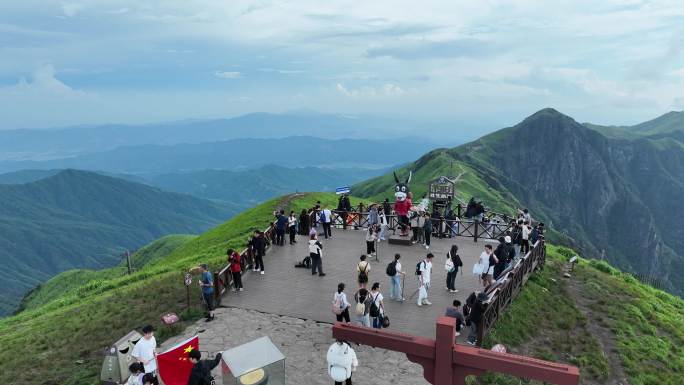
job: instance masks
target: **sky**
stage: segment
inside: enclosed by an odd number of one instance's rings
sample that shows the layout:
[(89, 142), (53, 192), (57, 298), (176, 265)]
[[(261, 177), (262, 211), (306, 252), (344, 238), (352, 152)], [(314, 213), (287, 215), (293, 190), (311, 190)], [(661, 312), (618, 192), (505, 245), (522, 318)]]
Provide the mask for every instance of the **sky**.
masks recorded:
[(603, 124), (635, 124), (673, 110), (684, 110), (684, 3), (680, 1), (452, 1), (323, 1), (95, 0), (60, 1), (44, 0), (2, 1), (0, 5), (0, 129), (115, 123), (133, 124), (175, 120), (225, 118), (258, 111), (278, 113), (303, 109), (329, 113), (384, 116), (453, 123), (457, 130), (486, 126), (497, 128), (512, 125), (541, 108), (553, 107), (579, 121)]

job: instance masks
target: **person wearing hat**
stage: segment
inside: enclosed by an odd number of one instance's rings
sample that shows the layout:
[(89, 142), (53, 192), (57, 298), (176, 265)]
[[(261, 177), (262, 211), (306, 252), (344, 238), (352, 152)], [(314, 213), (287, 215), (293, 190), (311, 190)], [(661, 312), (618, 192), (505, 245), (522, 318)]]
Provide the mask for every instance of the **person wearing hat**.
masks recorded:
[(218, 352), (213, 360), (201, 360), (201, 351), (193, 349), (188, 354), (189, 361), (193, 364), (188, 382), (188, 385), (207, 385), (213, 383), (213, 378), (211, 375), (211, 371), (219, 364), (222, 357), (222, 353)]
[(207, 264), (204, 263), (199, 266), (201, 275), (199, 282), (204, 300), (207, 306), (207, 313), (206, 322), (214, 320), (214, 295), (213, 278), (211, 273), (208, 268)]
[(151, 325), (145, 325), (142, 330), (143, 336), (135, 345), (132, 351), (131, 356), (138, 362), (143, 364), (145, 373), (154, 376), (156, 375), (157, 366), (155, 349), (157, 347), (154, 335), (154, 327)]

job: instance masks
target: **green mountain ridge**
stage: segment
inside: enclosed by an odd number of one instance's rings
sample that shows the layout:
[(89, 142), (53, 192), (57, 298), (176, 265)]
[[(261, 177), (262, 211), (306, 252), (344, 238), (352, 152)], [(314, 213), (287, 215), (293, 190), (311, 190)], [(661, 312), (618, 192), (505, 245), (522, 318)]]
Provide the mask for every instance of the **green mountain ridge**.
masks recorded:
[[(553, 239), (578, 248), (587, 257), (604, 258), (625, 270), (661, 278), (671, 292), (684, 294), (684, 279), (677, 272), (684, 268), (684, 230), (673, 213), (684, 212), (684, 203), (679, 197), (684, 196), (684, 148), (675, 140), (640, 137), (635, 139), (611, 138), (584, 126), (553, 109), (543, 109), (527, 118), (518, 125), (500, 130), (467, 144), (451, 149), (434, 150), (401, 169), (401, 173), (414, 172), (413, 192), (417, 197), (424, 193), (428, 181), (440, 175), (461, 176), (457, 189), (461, 200), (476, 196), (496, 210), (507, 202), (519, 202), (518, 207), (529, 207), (536, 216), (551, 225)], [(353, 191), (364, 197), (379, 198), (388, 194), (394, 186), (390, 174), (354, 186)], [(484, 183), (492, 187), (479, 193), (472, 186)]]
[(75, 267), (88, 268), (103, 268), (119, 263), (124, 248), (135, 249), (161, 236), (172, 233), (191, 233), (205, 230), (234, 214), (230, 207), (181, 194), (169, 193), (147, 186), (87, 172), (65, 170), (44, 179), (21, 185), (0, 185), (0, 256), (0, 315), (10, 313), (28, 290), (58, 273)]

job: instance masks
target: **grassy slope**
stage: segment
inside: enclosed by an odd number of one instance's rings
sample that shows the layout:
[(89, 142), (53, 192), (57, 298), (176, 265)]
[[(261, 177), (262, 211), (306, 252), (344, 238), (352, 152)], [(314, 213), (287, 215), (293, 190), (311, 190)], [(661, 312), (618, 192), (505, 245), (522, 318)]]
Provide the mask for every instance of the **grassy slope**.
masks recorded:
[[(195, 292), (191, 297), (192, 306), (187, 312), (184, 308), (186, 295), (181, 273), (201, 262), (206, 262), (215, 268), (223, 263), (226, 247), (242, 248), (248, 236), (255, 228), (265, 228), (275, 208), (290, 208), (281, 199), (272, 200), (238, 215), (229, 221), (184, 244), (169, 255), (148, 265), (131, 275), (100, 277), (66, 293), (62, 297), (37, 308), (0, 320), (0, 346), (9, 346), (13, 348), (0, 350), (0, 384), (35, 384), (50, 379), (62, 385), (97, 383), (102, 359), (101, 350), (116, 338), (149, 322), (159, 327), (158, 341), (178, 332), (190, 321), (198, 318), (201, 314), (199, 299)], [(293, 202), (293, 208), (298, 209), (311, 206), (318, 200), (331, 205), (337, 201), (333, 194), (307, 194), (298, 196)], [(160, 315), (170, 311), (180, 313), (185, 322), (171, 329), (162, 328), (159, 319)]]
[[(684, 366), (684, 303), (682, 299), (640, 283), (630, 275), (619, 271), (601, 261), (581, 259), (573, 274), (572, 281), (562, 278), (561, 267), (574, 253), (567, 249), (549, 246), (546, 269), (540, 274), (535, 275), (486, 339), (485, 344), (503, 343), (514, 351), (520, 351), (537, 357), (572, 363), (581, 367), (582, 383), (602, 383), (613, 375), (607, 357), (613, 353), (632, 385), (680, 385)], [(569, 285), (574, 283), (579, 287), (581, 296), (589, 301), (590, 315), (578, 309), (578, 297), (569, 293)], [(520, 384), (519, 379), (498, 375), (488, 375), (484, 383), (501, 385), (506, 384)], [(596, 337), (601, 329), (609, 331), (616, 352), (609, 352)]]
[[(100, 270), (79, 269), (69, 270), (59, 274), (32, 290), (22, 301), (20, 306), (21, 310), (37, 308), (58, 298), (74, 294), (78, 295), (78, 290), (91, 285), (98, 285), (99, 281), (121, 276), (125, 274), (127, 270), (124, 263), (112, 268)], [(146, 265), (165, 257), (184, 244), (197, 237), (193, 235), (170, 235), (159, 239), (143, 247), (132, 255), (131, 259), (134, 269), (139, 269)]]

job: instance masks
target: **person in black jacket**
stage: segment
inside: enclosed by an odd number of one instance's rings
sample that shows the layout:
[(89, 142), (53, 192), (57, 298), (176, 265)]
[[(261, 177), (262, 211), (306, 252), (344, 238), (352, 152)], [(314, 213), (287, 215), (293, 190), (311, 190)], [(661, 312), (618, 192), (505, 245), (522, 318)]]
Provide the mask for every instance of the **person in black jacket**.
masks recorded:
[(252, 240), (254, 250), (255, 254), (255, 264), (254, 271), (260, 271), (260, 274), (265, 274), (265, 270), (264, 265), (263, 258), (265, 254), (266, 244), (266, 240), (263, 231), (257, 231), (255, 236)]
[(497, 247), (494, 252), (494, 254), (498, 260), (494, 268), (493, 276), (494, 280), (498, 280), (498, 279), (501, 274), (505, 269), (507, 265), (508, 252), (505, 245), (505, 241), (504, 237), (499, 237), (499, 243)]
[(188, 385), (211, 385), (213, 381), (213, 377), (211, 376), (211, 372), (220, 362), (222, 355), (219, 351), (213, 360), (200, 360), (201, 356), (201, 352), (197, 350), (193, 350), (189, 352), (189, 360), (194, 364), (188, 381)]
[(487, 294), (481, 292), (477, 294), (476, 299), (470, 310), (468, 317), (468, 320), (470, 328), (470, 332), (467, 339), (467, 343), (474, 346), (477, 342), (478, 330), (477, 332), (478, 325), (481, 319), (484, 310), (484, 306), (483, 302), (487, 300), (488, 298)]

